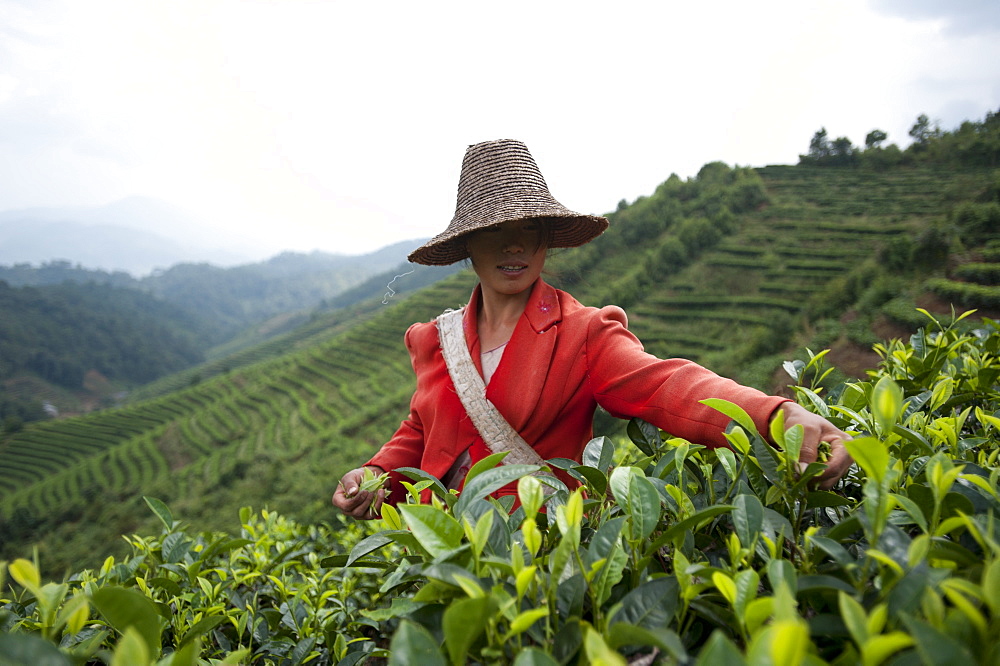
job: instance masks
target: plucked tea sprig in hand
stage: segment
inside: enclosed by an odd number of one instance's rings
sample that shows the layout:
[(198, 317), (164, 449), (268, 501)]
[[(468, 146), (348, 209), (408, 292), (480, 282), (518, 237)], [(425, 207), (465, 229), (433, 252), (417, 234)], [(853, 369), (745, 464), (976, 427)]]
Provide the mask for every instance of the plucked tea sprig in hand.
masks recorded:
[[(344, 492), (345, 497), (353, 497), (360, 492), (372, 492), (371, 501), (368, 507), (368, 512), (375, 514), (375, 509), (374, 505), (378, 498), (378, 490), (384, 487), (389, 477), (387, 471), (377, 475), (370, 467), (364, 467), (362, 479), (358, 488), (352, 491), (345, 489)], [(386, 487), (382, 500), (388, 497), (391, 491)], [(341, 488), (344, 484), (341, 480)]]

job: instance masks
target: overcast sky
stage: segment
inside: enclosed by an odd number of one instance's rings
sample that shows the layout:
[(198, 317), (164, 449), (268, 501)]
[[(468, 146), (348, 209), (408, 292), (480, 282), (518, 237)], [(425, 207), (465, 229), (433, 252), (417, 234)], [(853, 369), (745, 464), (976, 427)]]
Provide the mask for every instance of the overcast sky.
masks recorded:
[(907, 132), (921, 112), (948, 130), (1000, 108), (1000, 6), (998, 0), (787, 0), (679, 2), (505, 0), (501, 2), (274, 0), (0, 0), (0, 211), (32, 207), (101, 205), (132, 195), (157, 197), (202, 217), (199, 241), (252, 248), (261, 258), (286, 250), (358, 253), (442, 231), (453, 214), (460, 163), (467, 144), (512, 137), (526, 141), (557, 199), (576, 211), (601, 214), (651, 191), (673, 172), (686, 179), (711, 160), (741, 165), (794, 164), (818, 128), (861, 145), (870, 129), (882, 129), (902, 148), (909, 143)]

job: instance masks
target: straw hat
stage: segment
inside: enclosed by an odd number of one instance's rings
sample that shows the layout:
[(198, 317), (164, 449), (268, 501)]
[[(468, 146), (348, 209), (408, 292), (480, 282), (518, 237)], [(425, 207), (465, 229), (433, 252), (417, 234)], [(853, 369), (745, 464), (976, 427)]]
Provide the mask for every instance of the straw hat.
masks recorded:
[(498, 140), (469, 145), (464, 157), (458, 189), (455, 215), (445, 231), (408, 255), (409, 261), (426, 265), (448, 265), (469, 257), (463, 236), (471, 232), (509, 221), (533, 218), (546, 218), (551, 226), (549, 247), (573, 247), (585, 244), (602, 233), (608, 226), (608, 219), (598, 216), (584, 215), (567, 209), (552, 196), (532, 156), (523, 142), (512, 140)]

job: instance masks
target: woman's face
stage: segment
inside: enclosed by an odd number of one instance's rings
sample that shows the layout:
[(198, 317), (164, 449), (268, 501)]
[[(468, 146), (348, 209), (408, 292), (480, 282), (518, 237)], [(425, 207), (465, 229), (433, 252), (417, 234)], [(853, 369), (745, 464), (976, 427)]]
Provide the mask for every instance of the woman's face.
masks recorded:
[(544, 222), (536, 219), (507, 222), (469, 234), (467, 245), (473, 267), (479, 278), (484, 292), (491, 291), (499, 295), (517, 295), (531, 287), (541, 274), (546, 256)]

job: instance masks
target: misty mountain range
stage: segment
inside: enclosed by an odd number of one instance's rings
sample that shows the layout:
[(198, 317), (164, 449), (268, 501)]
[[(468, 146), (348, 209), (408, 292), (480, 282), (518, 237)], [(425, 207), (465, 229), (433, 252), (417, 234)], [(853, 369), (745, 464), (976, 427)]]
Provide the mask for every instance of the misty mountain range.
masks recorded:
[(225, 342), (242, 330), (276, 316), (298, 313), (284, 325), (291, 326), (310, 309), (339, 307), (369, 299), (381, 299), (394, 275), (407, 274), (406, 280), (395, 283), (395, 289), (410, 290), (451, 273), (407, 265), (406, 255), (423, 240), (400, 242), (363, 255), (344, 255), (316, 251), (309, 253), (284, 252), (263, 261), (241, 260), (238, 254), (204, 246), (205, 235), (197, 230), (199, 222), (176, 207), (155, 199), (134, 197), (98, 208), (40, 208), (0, 213), (0, 281), (12, 288), (53, 288), (65, 283), (104, 285), (137, 291), (180, 308), (189, 319), (188, 327), (202, 349)]
[[(137, 196), (120, 200), (104, 206), (90, 207), (34, 208), (0, 212), (0, 265), (39, 264), (55, 261), (67, 261), (72, 264), (110, 272), (123, 271), (135, 276), (142, 276), (182, 263), (210, 263), (217, 266), (232, 266), (251, 263), (259, 259), (259, 252), (241, 247), (239, 239), (214, 237), (208, 225), (184, 210), (158, 199)], [(416, 248), (418, 242), (408, 244)]]

